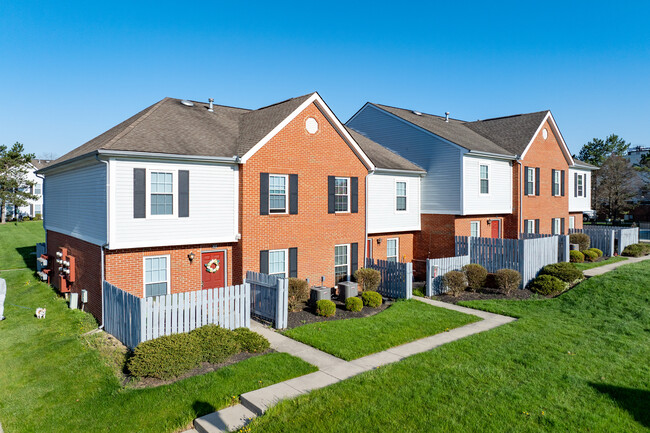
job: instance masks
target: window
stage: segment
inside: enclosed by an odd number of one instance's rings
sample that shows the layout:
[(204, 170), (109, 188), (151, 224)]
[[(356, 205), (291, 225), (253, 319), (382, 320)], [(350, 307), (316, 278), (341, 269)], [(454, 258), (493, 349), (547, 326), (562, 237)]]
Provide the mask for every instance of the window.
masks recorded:
[(526, 179), (526, 195), (534, 195), (535, 193), (535, 172), (534, 168), (527, 168)]
[(335, 245), (335, 283), (346, 280), (350, 272), (349, 251), (349, 245)]
[(151, 215), (173, 215), (173, 177), (172, 173), (156, 172), (151, 172)]
[(470, 236), (473, 237), (480, 237), (480, 221), (471, 221), (470, 226)]
[(269, 253), (269, 275), (273, 275), (284, 278), (288, 275), (287, 268), (287, 250), (270, 250)]
[(559, 218), (554, 218), (553, 221), (552, 234), (554, 235), (561, 234), (561, 219)]
[(34, 186), (34, 194), (39, 195), (41, 195), (41, 184), (37, 183)]
[(335, 180), (335, 212), (349, 212), (349, 201), (350, 197), (349, 190), (349, 178), (341, 178), (337, 177)]
[(156, 257), (144, 257), (144, 266), (145, 296), (147, 297), (164, 295), (168, 294), (169, 276), (169, 256), (160, 256)]
[[(578, 175), (576, 179), (577, 179), (577, 196), (582, 197), (584, 192), (584, 185), (583, 183), (584, 175)], [(583, 195), (586, 196), (586, 194)]]
[(560, 184), (561, 180), (560, 179), (561, 171), (557, 170), (553, 170), (553, 195), (555, 196), (559, 196), (560, 194)]
[(574, 216), (570, 216), (569, 219), (569, 229), (574, 229), (575, 227), (575, 218)]
[(390, 238), (392, 239), (387, 239), (387, 261), (392, 262), (398, 262), (399, 248), (399, 239), (397, 238)]
[(406, 182), (396, 182), (396, 211), (407, 211), (407, 189)]
[(286, 213), (287, 209), (287, 175), (269, 175), (269, 213)]
[(36, 204), (35, 207), (35, 214), (42, 214), (42, 206), (40, 204)]
[(488, 194), (489, 192), (489, 178), (488, 165), (480, 165), (480, 193), (483, 194)]
[(526, 233), (529, 234), (534, 234), (535, 232), (535, 220), (527, 220), (525, 221), (525, 225)]

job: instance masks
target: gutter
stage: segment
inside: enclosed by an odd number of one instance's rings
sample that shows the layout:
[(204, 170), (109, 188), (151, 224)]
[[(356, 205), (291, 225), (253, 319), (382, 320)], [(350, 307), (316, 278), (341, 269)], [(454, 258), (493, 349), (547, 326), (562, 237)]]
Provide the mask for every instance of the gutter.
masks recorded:
[(517, 160), (519, 156), (515, 155), (507, 155), (480, 151), (472, 150), (468, 152), (467, 151), (466, 155), (486, 156), (497, 159), (512, 160)]
[(383, 173), (390, 174), (398, 174), (411, 175), (426, 176), (426, 171), (422, 170), (416, 170), (395, 169), (376, 168), (376, 169), (371, 171), (371, 173), (375, 173), (379, 174)]
[(99, 154), (95, 154), (95, 159), (99, 162), (105, 164), (106, 170), (106, 183), (105, 187), (106, 191), (106, 238), (107, 242), (101, 246), (101, 310), (102, 308), (101, 317), (101, 323), (98, 329), (103, 329), (105, 321), (104, 291), (105, 271), (105, 248), (109, 245), (110, 237), (110, 223), (109, 219), (110, 215), (109, 211), (110, 209), (109, 203), (110, 197), (110, 181), (109, 162), (99, 158)]
[(524, 184), (523, 175), (523, 167), (521, 159), (516, 159), (519, 166), (519, 178), (520, 182), (519, 187), (519, 193), (518, 214), (519, 212), (518, 219), (518, 229), (517, 238), (518, 240), (521, 233), (522, 233), (523, 223), (523, 211), (522, 207), (523, 199), (523, 182)]
[(368, 220), (369, 216), (368, 203), (369, 199), (368, 198), (368, 179), (371, 175), (375, 173), (375, 170), (371, 170), (365, 177), (365, 227), (364, 250), (364, 260), (363, 267), (366, 268), (366, 262), (369, 253), (368, 248)]

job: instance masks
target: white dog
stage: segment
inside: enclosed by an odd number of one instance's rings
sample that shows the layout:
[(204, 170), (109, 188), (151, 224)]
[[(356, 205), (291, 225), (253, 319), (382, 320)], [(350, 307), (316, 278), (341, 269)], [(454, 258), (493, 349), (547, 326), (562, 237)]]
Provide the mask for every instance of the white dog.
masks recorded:
[(46, 313), (46, 309), (44, 308), (37, 308), (35, 314), (38, 319), (42, 319), (45, 318)]

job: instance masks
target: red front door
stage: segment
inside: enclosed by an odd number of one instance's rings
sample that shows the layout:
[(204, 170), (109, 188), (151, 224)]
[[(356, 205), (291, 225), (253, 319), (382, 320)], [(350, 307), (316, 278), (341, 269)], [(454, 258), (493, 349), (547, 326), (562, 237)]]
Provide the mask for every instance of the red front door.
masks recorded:
[(202, 253), (201, 258), (202, 270), (201, 268), (202, 276), (202, 289), (209, 289), (225, 287), (225, 271), (226, 267), (225, 258), (225, 251), (218, 251), (216, 252), (210, 252)]
[(492, 220), (490, 226), (491, 224), (491, 237), (494, 238), (500, 238), (500, 220)]

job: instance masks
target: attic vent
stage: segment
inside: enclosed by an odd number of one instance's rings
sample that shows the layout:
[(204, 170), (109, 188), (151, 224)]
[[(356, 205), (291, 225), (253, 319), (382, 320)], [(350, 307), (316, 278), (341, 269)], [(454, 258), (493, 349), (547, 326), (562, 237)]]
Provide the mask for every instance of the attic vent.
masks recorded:
[(181, 100), (180, 103), (184, 105), (189, 107), (193, 107), (194, 105), (194, 103), (190, 101), (186, 100)]
[(413, 114), (420, 116), (422, 116), (422, 113), (418, 111), (413, 111), (412, 110)]

